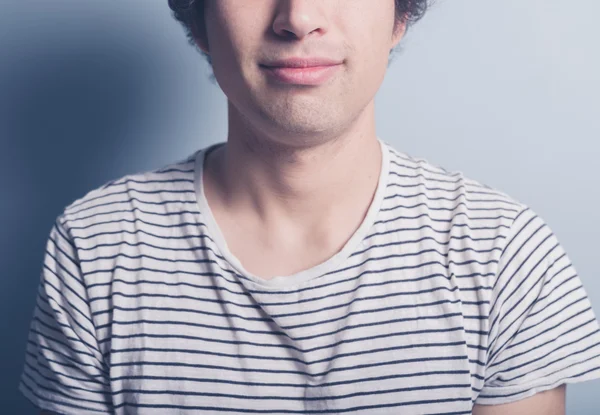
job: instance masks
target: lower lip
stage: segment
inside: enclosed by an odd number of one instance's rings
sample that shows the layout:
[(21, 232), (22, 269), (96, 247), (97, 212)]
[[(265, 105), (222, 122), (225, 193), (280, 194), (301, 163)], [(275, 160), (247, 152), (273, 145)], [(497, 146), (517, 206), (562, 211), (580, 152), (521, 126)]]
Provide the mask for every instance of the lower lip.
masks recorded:
[(289, 67), (273, 67), (261, 66), (262, 69), (272, 78), (281, 83), (299, 85), (320, 85), (331, 79), (340, 68), (341, 64), (336, 65), (320, 66), (299, 68)]

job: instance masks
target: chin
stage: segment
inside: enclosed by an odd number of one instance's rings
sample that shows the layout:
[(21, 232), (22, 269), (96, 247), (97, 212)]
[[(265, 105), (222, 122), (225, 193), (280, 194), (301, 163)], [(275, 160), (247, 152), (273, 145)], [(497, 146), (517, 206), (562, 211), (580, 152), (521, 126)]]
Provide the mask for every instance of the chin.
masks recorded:
[[(281, 134), (289, 136), (296, 136), (300, 137), (305, 136), (312, 136), (325, 134), (332, 130), (334, 123), (330, 117), (328, 120), (315, 120), (312, 116), (290, 118), (288, 113), (288, 117), (282, 116), (275, 116), (267, 120), (268, 126), (267, 128), (277, 134)], [(308, 123), (307, 120), (311, 120)]]

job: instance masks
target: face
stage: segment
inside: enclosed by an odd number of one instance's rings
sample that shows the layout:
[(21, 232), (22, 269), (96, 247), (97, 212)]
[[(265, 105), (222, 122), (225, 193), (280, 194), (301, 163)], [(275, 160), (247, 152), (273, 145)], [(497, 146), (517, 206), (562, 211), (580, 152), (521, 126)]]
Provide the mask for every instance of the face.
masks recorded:
[[(249, 129), (288, 145), (304, 143), (316, 137), (332, 136), (348, 128), (372, 102), (386, 72), (390, 50), (401, 40), (405, 26), (396, 22), (394, 0), (220, 0), (205, 0), (205, 26), (196, 32), (199, 47), (210, 54), (215, 77), (230, 103), (230, 107)], [(297, 65), (310, 66), (297, 69)]]

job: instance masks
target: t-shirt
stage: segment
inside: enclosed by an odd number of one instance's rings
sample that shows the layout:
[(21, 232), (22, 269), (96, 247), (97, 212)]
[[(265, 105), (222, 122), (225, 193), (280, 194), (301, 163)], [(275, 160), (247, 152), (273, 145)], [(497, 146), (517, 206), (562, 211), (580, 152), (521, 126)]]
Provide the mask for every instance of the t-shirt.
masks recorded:
[(98, 187), (67, 206), (53, 223), (47, 243), (19, 390), (37, 406), (64, 414), (365, 414), (470, 414), (474, 403), (486, 405), (514, 402), (560, 385), (600, 378), (600, 327), (576, 269), (548, 225), (531, 208), (496, 189), (400, 151), (378, 137), (383, 157), (378, 186), (362, 223), (339, 252), (318, 265), (292, 275), (263, 279), (248, 272), (230, 251), (208, 205), (203, 188), (203, 165), (206, 154), (224, 143), (213, 144), (159, 169), (127, 175)]

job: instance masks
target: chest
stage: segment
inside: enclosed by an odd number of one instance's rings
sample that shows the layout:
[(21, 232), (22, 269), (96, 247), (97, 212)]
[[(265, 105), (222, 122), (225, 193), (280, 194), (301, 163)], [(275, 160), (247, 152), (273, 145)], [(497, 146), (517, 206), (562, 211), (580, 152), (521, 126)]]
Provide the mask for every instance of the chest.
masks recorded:
[[(315, 286), (276, 294), (249, 290), (221, 269), (206, 267), (193, 274), (179, 270), (166, 277), (168, 284), (141, 284), (138, 291), (113, 295), (114, 317), (111, 353), (111, 387), (126, 414), (177, 413), (187, 407), (205, 413), (261, 411), (304, 413), (337, 413), (346, 410), (361, 414), (412, 414), (451, 411), (469, 413), (471, 406), (473, 373), (477, 371), (469, 344), (477, 341), (467, 337), (462, 305), (444, 279), (433, 277), (407, 282), (400, 273), (369, 273), (365, 267), (327, 277)], [(134, 278), (147, 281), (151, 276), (139, 271)], [(424, 412), (423, 401), (429, 405)]]
[[(220, 252), (228, 259), (238, 263), (247, 272), (264, 280), (269, 280), (277, 276), (289, 276), (305, 271), (311, 272), (311, 269), (332, 260), (354, 237), (362, 219), (362, 212), (353, 212), (349, 215), (339, 217), (319, 226), (279, 225), (258, 223), (255, 218), (232, 214), (227, 212), (216, 204), (212, 212), (218, 225), (214, 223), (212, 230), (218, 239), (216, 243)], [(355, 238), (355, 246), (359, 238)]]

